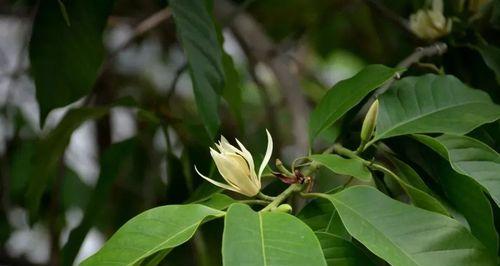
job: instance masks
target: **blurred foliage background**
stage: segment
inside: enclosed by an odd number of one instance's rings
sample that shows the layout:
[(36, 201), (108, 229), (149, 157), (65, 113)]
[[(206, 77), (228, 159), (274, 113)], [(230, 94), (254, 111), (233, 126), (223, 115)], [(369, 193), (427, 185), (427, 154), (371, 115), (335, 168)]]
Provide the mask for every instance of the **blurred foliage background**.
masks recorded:
[[(0, 265), (57, 265), (78, 262), (95, 252), (112, 233), (134, 215), (158, 205), (184, 203), (203, 199), (218, 189), (201, 180), (194, 172), (194, 163), (205, 173), (214, 170), (207, 152), (213, 138), (206, 131), (195, 101), (185, 55), (168, 2), (163, 0), (88, 1), (97, 5), (109, 5), (109, 16), (84, 8), (72, 15), (83, 1), (71, 0), (12, 1), (0, 0), (0, 175), (1, 179), (0, 232)], [(311, 108), (332, 85), (353, 75), (365, 65), (375, 63), (396, 66), (419, 47), (428, 46), (439, 40), (447, 45), (446, 53), (427, 58), (409, 68), (408, 75), (432, 72), (452, 74), (470, 86), (487, 91), (496, 103), (500, 103), (500, 0), (487, 1), (478, 11), (472, 7), (476, 1), (446, 0), (444, 14), (454, 22), (451, 33), (436, 40), (421, 40), (408, 27), (409, 16), (430, 2), (422, 0), (315, 0), (249, 0), (243, 1), (215, 0), (206, 4), (213, 8), (213, 18), (218, 26), (225, 53), (223, 63), (226, 80), (222, 103), (218, 106), (221, 133), (229, 139), (237, 137), (255, 154), (263, 154), (266, 143), (264, 129), (269, 128), (275, 141), (274, 158), (280, 158), (288, 165), (295, 157), (308, 153), (307, 122)], [(168, 265), (220, 265), (220, 246), (222, 225), (220, 221), (205, 225), (192, 241), (170, 253)], [(345, 119), (321, 135), (312, 149), (319, 150), (339, 140), (349, 146), (356, 146), (362, 116), (357, 115), (362, 105), (349, 112)], [(102, 27), (103, 50), (86, 43), (90, 38), (101, 38), (101, 33), (86, 28), (80, 33), (61, 31), (59, 27), (75, 25), (89, 17), (94, 24)], [(472, 134), (499, 151), (498, 139), (500, 126), (498, 122), (478, 128)], [(71, 82), (73, 91), (81, 89), (88, 95), (82, 98), (64, 94), (60, 89), (59, 78)], [(322, 179), (319, 171), (316, 188), (325, 191), (336, 185), (329, 179)], [(394, 148), (410, 149), (409, 140), (397, 138), (390, 141)], [(284, 185), (270, 178), (265, 191), (272, 194)], [(41, 194), (39, 205), (33, 213), (29, 197)], [(38, 86), (49, 87), (42, 95), (35, 90), (34, 75)], [(69, 109), (82, 106), (93, 108), (86, 110), (68, 113)], [(80, 39), (66, 39), (66, 34), (79, 34)], [(92, 64), (98, 66), (98, 73), (91, 73)], [(40, 108), (40, 98), (50, 107)], [(46, 180), (45, 186), (31, 180)], [(75, 78), (75, 71), (83, 75)]]

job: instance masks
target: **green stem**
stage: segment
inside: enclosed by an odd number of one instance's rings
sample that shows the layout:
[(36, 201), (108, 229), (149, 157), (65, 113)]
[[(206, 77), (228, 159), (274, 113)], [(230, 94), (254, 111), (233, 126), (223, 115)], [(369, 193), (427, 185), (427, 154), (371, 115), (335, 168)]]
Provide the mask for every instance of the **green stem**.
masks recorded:
[(360, 144), (355, 153), (357, 154), (361, 154), (365, 149), (367, 142), (368, 141), (362, 140)]
[(283, 164), (281, 160), (277, 159), (276, 158), (276, 162), (275, 164), (278, 169), (280, 172), (289, 176), (293, 175)]
[(257, 195), (257, 197), (263, 200), (270, 202), (276, 199), (276, 197), (265, 195), (264, 193), (260, 192)]
[(305, 193), (301, 192), (300, 195), (301, 197), (306, 198), (314, 198), (323, 197), (325, 196), (321, 193)]
[(301, 190), (303, 186), (302, 184), (292, 184), (272, 201), (271, 203), (261, 210), (261, 212), (269, 211), (274, 209), (279, 206), (282, 202), (292, 194)]
[(265, 205), (269, 204), (269, 201), (263, 200), (241, 200), (238, 202), (251, 205), (255, 204), (256, 205), (262, 205), (267, 206)]
[(345, 148), (339, 144), (335, 144), (333, 147), (333, 151), (334, 151), (339, 154), (347, 157), (353, 159), (362, 159), (364, 162), (365, 160), (360, 157), (354, 152), (346, 148)]

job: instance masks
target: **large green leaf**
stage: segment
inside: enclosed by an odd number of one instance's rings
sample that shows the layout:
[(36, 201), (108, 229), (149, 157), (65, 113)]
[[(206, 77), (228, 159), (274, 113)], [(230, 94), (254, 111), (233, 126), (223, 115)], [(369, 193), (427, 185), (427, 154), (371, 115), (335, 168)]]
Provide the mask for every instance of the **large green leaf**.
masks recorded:
[(438, 265), (442, 266), (451, 265), (455, 266), (462, 265), (496, 265), (494, 258), (490, 257), (485, 247), (475, 238), (458, 222), (448, 217), (411, 206), (392, 199), (372, 187), (362, 186), (356, 186), (345, 190), (336, 194), (323, 196), (331, 201), (339, 213), (349, 233), (375, 254), (385, 260), (392, 265)]
[(322, 232), (316, 232), (316, 235), (321, 244), (326, 261), (328, 266), (335, 266), (342, 265), (346, 266), (371, 265), (376, 265), (369, 260), (369, 259), (359, 248), (355, 246), (350, 242), (340, 237), (330, 233)]
[(372, 180), (372, 176), (370, 171), (364, 164), (362, 160), (346, 158), (333, 154), (317, 154), (309, 156), (309, 158), (321, 164), (337, 174), (346, 175), (354, 177), (366, 182)]
[(395, 179), (405, 191), (408, 195), (414, 205), (420, 208), (450, 216), (445, 206), (437, 199), (433, 196), (431, 191), (425, 184), (420, 177), (410, 166), (396, 158), (392, 157), (391, 161), (395, 167), (395, 175), (390, 176)]
[(468, 177), (458, 173), (453, 170), (447, 161), (443, 159), (439, 161), (434, 161), (433, 165), (435, 170), (435, 175), (439, 182), (446, 196), (454, 207), (465, 217), (473, 235), (485, 245), (490, 250), (491, 254), (496, 254), (498, 249), (498, 236), (495, 228), (492, 208), (489, 201), (486, 197), (481, 188), (475, 181)]
[(202, 0), (171, 0), (169, 2), (173, 14), (180, 40), (187, 57), (195, 96), (199, 114), (211, 138), (214, 138), (220, 126), (220, 122), (218, 113), (219, 97), (218, 93), (222, 94), (224, 86), (224, 70), (222, 62), (222, 49), (217, 37), (216, 27), (207, 9), (206, 1)]
[(191, 238), (201, 223), (205, 220), (223, 216), (224, 212), (218, 211), (202, 205), (193, 204), (191, 205), (171, 205), (154, 208), (144, 212), (133, 218), (121, 227), (106, 243), (98, 252), (83, 262), (82, 265), (134, 265), (141, 262), (144, 259), (160, 251), (165, 251), (182, 244)]
[(310, 115), (309, 136), (311, 143), (316, 136), (334, 123), (353, 107), (359, 103), (366, 95), (389, 80), (396, 74), (398, 70), (381, 65), (369, 65), (359, 72), (354, 77), (341, 81), (330, 89)]
[(30, 54), (31, 68), (36, 87), (36, 94), (40, 109), (40, 122), (43, 126), (46, 117), (52, 109), (70, 104), (90, 92), (98, 74), (103, 59), (104, 51), (102, 40), (102, 34), (113, 4), (113, 0), (81, 0), (63, 1), (69, 22), (65, 19), (58, 0), (40, 1), (33, 26), (30, 44)]
[[(126, 159), (132, 155), (132, 151), (136, 144), (135, 139), (131, 139), (111, 145), (103, 154), (100, 163), (101, 168), (98, 181), (87, 205), (82, 220), (79, 225), (79, 226), (72, 230), (62, 252), (63, 258), (63, 265), (72, 265), (88, 232), (92, 227), (96, 217), (100, 216), (103, 205), (102, 203), (107, 201), (110, 194), (111, 187), (114, 181), (125, 168), (126, 163), (131, 163)], [(78, 192), (75, 196), (79, 196)]]
[(296, 265), (326, 265), (326, 264), (320, 244), (313, 231), (298, 219), (291, 215), (285, 213), (269, 212), (254, 212), (251, 208), (246, 205), (240, 204), (234, 204), (230, 206), (226, 215), (223, 237), (223, 243), (222, 252), (224, 265), (228, 266), (237, 265), (287, 265), (291, 266)]
[(32, 220), (36, 214), (39, 206), (40, 199), (47, 185), (51, 178), (56, 172), (58, 163), (64, 152), (69, 142), (74, 130), (87, 120), (91, 119), (95, 119), (100, 117), (107, 113), (108, 108), (81, 108), (69, 110), (59, 124), (43, 139), (39, 142), (33, 159), (33, 165), (30, 166), (31, 172), (30, 178), (26, 195), (26, 199), (31, 215)]
[(375, 136), (371, 143), (384, 138), (415, 133), (445, 133), (464, 134), (483, 124), (498, 120), (500, 116), (500, 106), (493, 103), (487, 93), (470, 88), (453, 76), (439, 76), (431, 74), (418, 77), (408, 77), (394, 83), (393, 87), (379, 98), (380, 106)]
[(454, 170), (461, 174), (469, 176), (484, 188), (491, 196), (497, 205), (500, 206), (500, 155), (488, 146), (481, 142), (470, 137), (445, 134), (439, 137), (433, 138), (422, 135), (415, 135), (416, 139), (425, 144), (440, 154), (440, 155), (449, 160)]

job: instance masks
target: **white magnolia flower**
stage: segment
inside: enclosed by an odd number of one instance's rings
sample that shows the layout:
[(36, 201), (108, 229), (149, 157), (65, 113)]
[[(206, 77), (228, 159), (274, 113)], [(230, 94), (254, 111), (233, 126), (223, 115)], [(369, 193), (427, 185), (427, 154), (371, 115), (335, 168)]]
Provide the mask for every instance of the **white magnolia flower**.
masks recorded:
[(433, 0), (432, 9), (419, 9), (416, 13), (411, 15), (409, 25), (410, 29), (420, 38), (429, 40), (436, 39), (447, 34), (451, 31), (452, 25), (452, 21), (444, 16), (443, 11), (443, 0)]
[(273, 147), (273, 142), (270, 133), (266, 130), (268, 140), (266, 153), (260, 167), (257, 175), (255, 171), (253, 158), (250, 152), (236, 139), (239, 149), (229, 143), (225, 137), (221, 135), (221, 140), (215, 144), (219, 151), (210, 148), (210, 153), (221, 175), (227, 183), (227, 184), (222, 183), (209, 178), (200, 173), (195, 165), (196, 172), (202, 177), (211, 183), (222, 188), (240, 193), (250, 197), (255, 196), (260, 191), (261, 185), (261, 176), (271, 156)]

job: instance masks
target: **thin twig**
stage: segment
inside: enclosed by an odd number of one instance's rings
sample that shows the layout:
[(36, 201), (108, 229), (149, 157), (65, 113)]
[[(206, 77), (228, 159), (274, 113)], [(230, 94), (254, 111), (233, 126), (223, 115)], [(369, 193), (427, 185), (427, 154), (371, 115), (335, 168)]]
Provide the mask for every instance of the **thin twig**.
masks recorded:
[[(430, 57), (444, 54), (447, 50), (447, 45), (442, 42), (437, 42), (433, 44), (425, 47), (419, 47), (415, 49), (415, 51), (399, 63), (396, 67), (399, 68), (409, 68), (414, 64), (419, 63), (422, 59), (426, 57)], [(374, 99), (385, 92), (391, 86), (395, 79), (392, 80), (388, 82), (374, 93), (372, 97)]]
[(158, 26), (163, 22), (170, 18), (172, 15), (170, 8), (167, 7), (153, 14), (141, 22), (135, 27), (133, 32), (131, 36), (119, 46), (109, 53), (105, 60), (101, 66), (97, 79), (92, 90), (83, 102), (83, 106), (88, 106), (91, 102), (96, 91), (98, 87), (97, 85), (102, 78), (110, 67), (112, 63), (119, 53), (127, 48), (138, 38)]
[(188, 66), (187, 62), (184, 62), (175, 72), (174, 77), (171, 83), (167, 93), (166, 100), (168, 102), (170, 98), (174, 95), (176, 90), (177, 84), (182, 74), (187, 70)]
[(168, 6), (148, 17), (137, 25), (134, 29), (133, 34), (125, 41), (111, 52), (110, 56), (108, 57), (108, 61), (114, 58), (118, 53), (127, 48), (139, 37), (140, 37), (146, 33), (160, 25), (163, 22), (170, 18), (172, 15), (171, 9)]

